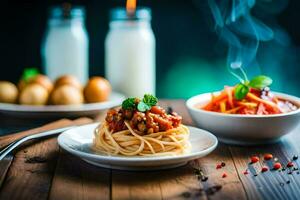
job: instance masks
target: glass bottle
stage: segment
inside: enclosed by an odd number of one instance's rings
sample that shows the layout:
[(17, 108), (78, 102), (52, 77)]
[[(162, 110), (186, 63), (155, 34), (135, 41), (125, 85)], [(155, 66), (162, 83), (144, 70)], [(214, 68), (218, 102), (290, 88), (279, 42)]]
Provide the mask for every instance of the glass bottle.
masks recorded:
[(105, 70), (106, 76), (116, 91), (121, 92), (127, 96), (134, 97), (140, 97), (147, 93), (155, 95), (155, 37), (150, 24), (151, 18), (151, 13), (150, 9), (144, 8), (140, 8), (133, 12), (129, 13), (124, 9), (118, 8), (111, 11), (111, 20), (109, 26), (109, 31), (106, 37), (105, 46)]
[(61, 7), (55, 7), (50, 10), (50, 17), (48, 21), (48, 26), (43, 44), (42, 45), (42, 51), (43, 65), (46, 76), (47, 75), (53, 80), (62, 75), (68, 74), (76, 76), (84, 84), (88, 79), (88, 37), (84, 22), (85, 16), (85, 10), (81, 7), (73, 7), (72, 8), (70, 4), (66, 4)]

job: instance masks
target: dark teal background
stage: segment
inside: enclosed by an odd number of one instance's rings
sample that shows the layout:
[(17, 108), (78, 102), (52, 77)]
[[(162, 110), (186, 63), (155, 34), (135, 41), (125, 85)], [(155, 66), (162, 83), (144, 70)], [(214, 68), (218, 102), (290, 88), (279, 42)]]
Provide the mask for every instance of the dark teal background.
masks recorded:
[[(222, 89), (224, 85), (233, 85), (236, 81), (227, 71), (226, 64), (227, 46), (219, 38), (214, 29), (214, 23), (209, 9), (206, 0), (142, 0), (138, 2), (139, 6), (149, 6), (153, 12), (152, 26), (156, 37), (157, 47), (157, 95), (162, 98), (186, 98), (199, 93)], [(271, 5), (267, 5), (259, 0), (251, 13), (274, 29), (276, 38), (271, 41), (261, 43), (258, 50), (257, 59), (261, 69), (248, 67), (247, 71), (251, 76), (257, 74), (259, 70), (263, 73), (272, 77), (274, 81), (272, 89), (300, 96), (299, 60), (300, 31), (299, 27), (300, 11), (300, 1), (293, 0), (286, 4), (282, 1), (277, 0), (271, 1), (282, 7), (279, 12)], [(17, 81), (25, 67), (41, 67), (40, 49), (41, 41), (47, 24), (47, 8), (62, 1), (24, 1), (20, 2), (10, 1), (9, 3), (2, 2), (0, 18), (2, 22), (0, 34), (0, 48), (1, 68), (0, 79), (5, 80)], [(126, 1), (108, 0), (92, 0), (88, 1), (70, 1), (75, 4), (84, 5), (87, 10), (86, 24), (90, 40), (90, 75), (104, 75), (104, 41), (108, 28), (108, 14), (110, 9), (117, 6), (123, 6)]]

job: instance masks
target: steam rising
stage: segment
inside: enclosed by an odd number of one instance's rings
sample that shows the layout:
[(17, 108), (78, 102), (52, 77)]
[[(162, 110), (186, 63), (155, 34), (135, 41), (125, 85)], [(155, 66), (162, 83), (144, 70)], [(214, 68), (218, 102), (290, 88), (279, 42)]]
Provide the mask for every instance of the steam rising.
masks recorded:
[(215, 21), (215, 26), (216, 30), (223, 41), (224, 40), (228, 45), (228, 50), (227, 65), (232, 69), (236, 69), (242, 67), (247, 68), (247, 67), (256, 65), (256, 55), (259, 45), (260, 41), (268, 41), (273, 39), (274, 34), (272, 30), (267, 26), (263, 23), (251, 15), (251, 10), (257, 1), (253, 0), (221, 0), (223, 1), (208, 0), (208, 3)]

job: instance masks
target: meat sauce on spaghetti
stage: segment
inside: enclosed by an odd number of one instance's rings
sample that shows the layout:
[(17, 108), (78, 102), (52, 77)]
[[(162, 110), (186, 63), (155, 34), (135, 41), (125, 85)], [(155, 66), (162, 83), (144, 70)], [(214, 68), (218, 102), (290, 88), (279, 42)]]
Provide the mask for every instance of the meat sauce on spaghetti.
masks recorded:
[(108, 111), (104, 122), (99, 124), (99, 125), (95, 130), (95, 137), (93, 141), (93, 148), (96, 152), (103, 153), (110, 155), (139, 156), (152, 156), (175, 155), (183, 154), (190, 151), (191, 145), (189, 138), (190, 133), (188, 127), (187, 127), (181, 123), (182, 117), (170, 109), (167, 111), (157, 105), (158, 99), (154, 96), (146, 93), (142, 99), (136, 98), (128, 98), (122, 102), (122, 108), (112, 109)]
[[(151, 107), (151, 109), (144, 112), (142, 112), (135, 108), (131, 109), (126, 109), (122, 108), (118, 109), (113, 109), (109, 110), (107, 114), (105, 119), (108, 125), (109, 129), (112, 133), (128, 129), (127, 128), (124, 121), (126, 121), (130, 124), (131, 128), (136, 131), (139, 135), (143, 135), (165, 131), (178, 127), (181, 123), (182, 117), (175, 112), (172, 111), (168, 113), (166, 110), (159, 106), (156, 105)], [(140, 100), (136, 99), (135, 103), (138, 104)]]

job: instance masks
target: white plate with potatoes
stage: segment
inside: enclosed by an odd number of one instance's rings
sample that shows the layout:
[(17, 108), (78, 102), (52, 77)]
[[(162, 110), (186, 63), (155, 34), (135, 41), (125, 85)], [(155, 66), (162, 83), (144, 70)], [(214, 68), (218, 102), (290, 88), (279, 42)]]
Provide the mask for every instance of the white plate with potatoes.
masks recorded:
[(45, 118), (69, 117), (93, 116), (100, 114), (100, 112), (113, 107), (120, 105), (125, 98), (121, 93), (112, 92), (110, 96), (108, 101), (97, 103), (88, 103), (77, 105), (48, 105), (40, 106), (26, 105), (12, 104), (4, 103), (0, 103), (0, 113), (20, 117), (32, 118), (33, 117)]
[(125, 97), (121, 93), (113, 92), (109, 82), (104, 77), (91, 77), (85, 85), (81, 84), (76, 77), (70, 75), (66, 75), (59, 77), (53, 82), (46, 76), (41, 74), (35, 74), (28, 76), (23, 76), (17, 85), (14, 84), (8, 81), (0, 81), (0, 114), (24, 118), (48, 118), (69, 117), (94, 116), (107, 109), (120, 105)]

